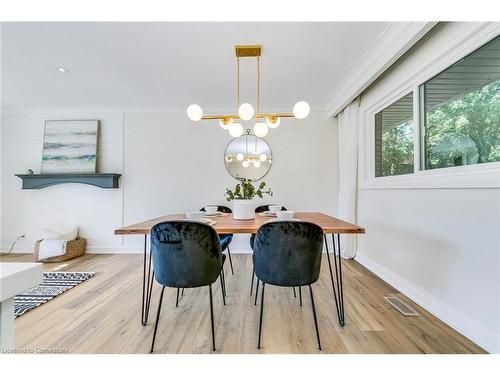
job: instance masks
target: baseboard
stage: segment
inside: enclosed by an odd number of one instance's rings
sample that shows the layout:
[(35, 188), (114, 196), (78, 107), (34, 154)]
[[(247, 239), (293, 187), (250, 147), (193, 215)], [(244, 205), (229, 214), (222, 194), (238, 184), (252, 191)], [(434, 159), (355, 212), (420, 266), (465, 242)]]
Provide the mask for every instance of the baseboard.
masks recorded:
[[(139, 246), (132, 247), (120, 246), (111, 246), (87, 246), (86, 251), (87, 254), (143, 254), (143, 248)], [(234, 246), (230, 245), (231, 254), (251, 254), (252, 252), (250, 246)], [(21, 249), (14, 249), (10, 254), (33, 254), (33, 250)], [(7, 251), (1, 253), (2, 255), (7, 254)]]
[(453, 307), (439, 300), (435, 296), (420, 288), (406, 279), (395, 273), (368, 257), (361, 253), (357, 253), (355, 260), (420, 306), (434, 315), (448, 325), (490, 353), (500, 353), (500, 339), (487, 328), (475, 322), (471, 322), (465, 315)]

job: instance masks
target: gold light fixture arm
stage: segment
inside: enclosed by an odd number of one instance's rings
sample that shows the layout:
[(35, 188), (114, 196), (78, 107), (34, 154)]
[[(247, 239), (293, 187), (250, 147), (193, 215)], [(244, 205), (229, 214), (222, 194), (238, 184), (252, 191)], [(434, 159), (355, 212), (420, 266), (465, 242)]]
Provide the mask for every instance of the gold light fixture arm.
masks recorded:
[[(288, 118), (295, 117), (293, 113), (294, 112), (278, 112), (274, 113), (255, 113), (253, 117), (253, 118), (260, 119), (272, 116), (277, 117), (283, 117)], [(223, 118), (241, 119), (240, 118), (238, 114), (228, 114), (226, 115), (204, 115), (201, 119), (208, 120), (219, 120)]]

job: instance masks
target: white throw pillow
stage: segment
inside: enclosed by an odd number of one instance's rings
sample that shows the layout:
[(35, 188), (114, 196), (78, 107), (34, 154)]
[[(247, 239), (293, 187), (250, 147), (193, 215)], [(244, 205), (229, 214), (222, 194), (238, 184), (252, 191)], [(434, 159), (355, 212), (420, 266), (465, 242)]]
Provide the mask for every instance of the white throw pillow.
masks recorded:
[(56, 240), (60, 239), (60, 234), (54, 231), (45, 229), (42, 229), (42, 239), (45, 240)]
[(45, 240), (64, 240), (68, 241), (73, 240), (78, 236), (78, 227), (75, 227), (69, 231), (65, 233), (61, 234), (52, 230), (42, 229), (42, 239)]
[(78, 236), (78, 227), (75, 227), (68, 232), (61, 235), (61, 239), (68, 240), (68, 241), (73, 240)]

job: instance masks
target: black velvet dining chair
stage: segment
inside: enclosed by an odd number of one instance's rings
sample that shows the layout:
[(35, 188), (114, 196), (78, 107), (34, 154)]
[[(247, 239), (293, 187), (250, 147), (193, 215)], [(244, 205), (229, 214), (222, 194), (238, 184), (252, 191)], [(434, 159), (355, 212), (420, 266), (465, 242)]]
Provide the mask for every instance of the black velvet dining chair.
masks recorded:
[(309, 287), (312, 308), (318, 345), (318, 349), (321, 350), (321, 345), (313, 293), (311, 285), (316, 282), (319, 278), (323, 245), (323, 231), (321, 227), (315, 224), (301, 221), (276, 221), (263, 224), (258, 230), (255, 237), (253, 252), (253, 260), (256, 276), (262, 283), (259, 327), (258, 342), (257, 348), (260, 349), (263, 317), (265, 288), (266, 284), (285, 287), (305, 286)]
[[(220, 234), (219, 236), (221, 244), (222, 250), (224, 252), (227, 248), (228, 253), (230, 266), (232, 275), (234, 275), (234, 271), (233, 266), (230, 249), (229, 245), (232, 242), (233, 236), (232, 234)], [(229, 207), (225, 206), (218, 205), (218, 209), (217, 211), (230, 214), (232, 211)], [(204, 207), (199, 210), (205, 212), (205, 208)]]
[[(255, 210), (255, 213), (262, 213), (268, 211), (269, 211), (269, 205), (260, 205), (262, 206), (258, 206)], [(281, 211), (285, 211), (287, 210), (283, 205)]]
[[(269, 211), (269, 205), (263, 205), (259, 206), (255, 209), (255, 213), (262, 213), (268, 211)], [(255, 272), (254, 270), (252, 271), (252, 275), (251, 286), (250, 295), (252, 295), (255, 276)], [(252, 250), (255, 238), (255, 234), (252, 234), (250, 238), (250, 244)], [(282, 205), (281, 211), (287, 211), (287, 209), (283, 206)], [(256, 298), (257, 296), (258, 289), (258, 285), (257, 283), (256, 290)], [(295, 287), (294, 289), (294, 296), (295, 294)], [(258, 299), (255, 299), (255, 304), (257, 300)]]
[(153, 352), (159, 321), (165, 287), (180, 288), (192, 288), (208, 286), (209, 294), (212, 340), (212, 348), (215, 352), (215, 342), (212, 291), (212, 284), (221, 276), (221, 289), (223, 301), (225, 305), (225, 288), (222, 277), (222, 269), (225, 257), (222, 253), (219, 238), (215, 230), (209, 225), (192, 221), (170, 221), (157, 224), (151, 230), (151, 249), (153, 260), (154, 279), (162, 286), (150, 352)]

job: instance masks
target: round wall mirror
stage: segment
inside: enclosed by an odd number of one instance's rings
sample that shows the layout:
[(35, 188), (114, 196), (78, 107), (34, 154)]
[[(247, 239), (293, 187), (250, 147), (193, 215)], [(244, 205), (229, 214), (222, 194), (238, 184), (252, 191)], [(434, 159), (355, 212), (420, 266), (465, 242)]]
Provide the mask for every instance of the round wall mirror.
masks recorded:
[(232, 140), (226, 148), (224, 158), (225, 165), (231, 176), (237, 179), (249, 179), (255, 181), (259, 180), (265, 176), (271, 168), (272, 160), (272, 156), (270, 148), (264, 140), (256, 136), (248, 133)]

